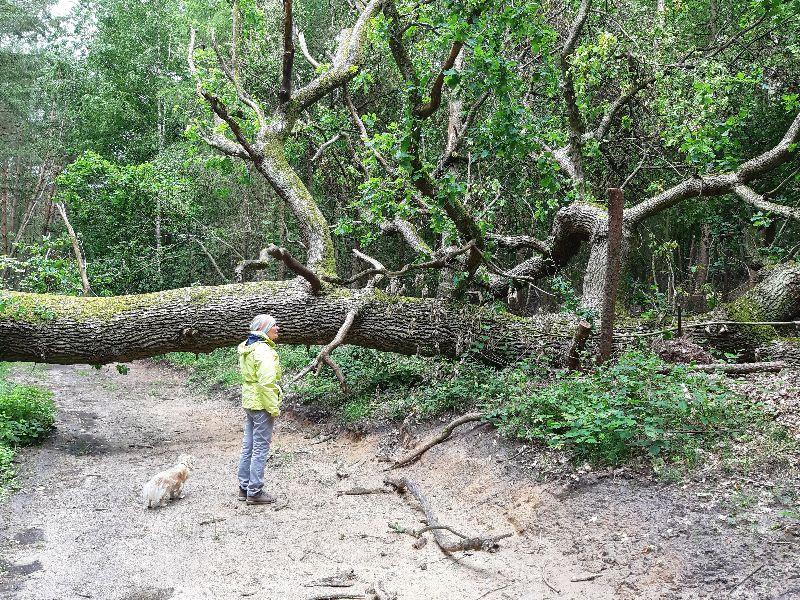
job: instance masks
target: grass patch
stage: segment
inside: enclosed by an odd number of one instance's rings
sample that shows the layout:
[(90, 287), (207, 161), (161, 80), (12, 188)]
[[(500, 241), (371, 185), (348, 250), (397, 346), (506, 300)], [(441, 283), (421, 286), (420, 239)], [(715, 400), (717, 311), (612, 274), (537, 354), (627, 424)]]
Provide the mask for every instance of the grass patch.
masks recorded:
[(45, 437), (52, 427), (55, 419), (55, 406), (50, 391), (37, 386), (19, 385), (7, 381), (10, 365), (0, 362), (0, 496), (6, 496), (13, 486), (15, 472), (13, 460), (17, 448), (36, 443)]

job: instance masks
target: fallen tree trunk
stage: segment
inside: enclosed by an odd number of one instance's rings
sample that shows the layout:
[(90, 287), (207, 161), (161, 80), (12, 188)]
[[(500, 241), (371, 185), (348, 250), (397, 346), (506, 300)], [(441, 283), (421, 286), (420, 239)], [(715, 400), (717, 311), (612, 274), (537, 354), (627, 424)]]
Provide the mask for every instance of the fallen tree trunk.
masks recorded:
[[(325, 345), (335, 338), (348, 313), (359, 303), (363, 303), (343, 343), (403, 354), (458, 358), (467, 354), (486, 363), (502, 365), (529, 358), (559, 367), (565, 364), (577, 321), (573, 316), (556, 314), (522, 318), (471, 305), (430, 298), (390, 296), (378, 290), (364, 291), (325, 286), (320, 294), (313, 295), (305, 280), (267, 281), (209, 287), (190, 287), (142, 295), (107, 297), (82, 297), (34, 294), (0, 290), (0, 359), (69, 364), (101, 364), (145, 358), (173, 351), (205, 352), (237, 344), (244, 336), (254, 314), (266, 312), (275, 315), (281, 325), (281, 343)], [(779, 266), (758, 286), (721, 311), (721, 320), (752, 321), (790, 321), (800, 316), (800, 264)], [(706, 346), (739, 351), (747, 359), (778, 334), (773, 327), (731, 325), (687, 330), (692, 339)], [(620, 327), (617, 351), (631, 338)], [(590, 339), (587, 346), (591, 351), (595, 341)]]
[[(788, 322), (797, 320), (800, 315), (800, 263), (788, 263), (772, 268), (760, 283), (737, 299), (727, 304), (712, 314), (715, 320), (745, 323), (760, 322)], [(721, 325), (687, 330), (688, 337), (702, 346), (711, 347), (727, 352), (737, 352), (742, 360), (754, 360), (756, 349), (773, 341), (781, 335), (797, 335), (796, 329), (791, 326), (784, 327), (769, 325)]]
[[(313, 296), (303, 280), (276, 282), (268, 281), (210, 287), (193, 287), (140, 295), (112, 297), (78, 297), (0, 291), (0, 359), (69, 364), (82, 363), (97, 364), (138, 359), (175, 351), (205, 352), (237, 344), (246, 334), (249, 321), (258, 313), (272, 313), (281, 325), (281, 342), (292, 344), (326, 344), (334, 338), (350, 310), (359, 302), (364, 302), (343, 343), (404, 354), (439, 355), (456, 359), (466, 353), (488, 363), (506, 364), (528, 356), (562, 362), (575, 324), (572, 319), (559, 314), (526, 320), (468, 304), (458, 304), (430, 298), (392, 297), (374, 289), (365, 298), (363, 290), (355, 292), (340, 288)], [(477, 339), (484, 331), (489, 333), (489, 340)]]

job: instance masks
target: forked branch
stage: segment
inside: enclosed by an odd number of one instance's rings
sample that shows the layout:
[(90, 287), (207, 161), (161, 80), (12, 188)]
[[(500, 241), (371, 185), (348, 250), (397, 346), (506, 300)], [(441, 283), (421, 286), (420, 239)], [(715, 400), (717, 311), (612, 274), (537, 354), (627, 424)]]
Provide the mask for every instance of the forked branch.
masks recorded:
[[(492, 552), (499, 550), (499, 541), (512, 536), (511, 532), (497, 536), (482, 536), (470, 537), (440, 523), (428, 500), (413, 480), (405, 477), (387, 477), (383, 482), (393, 487), (400, 493), (407, 492), (416, 499), (426, 518), (427, 526), (420, 532), (431, 531), (438, 546), (446, 554), (451, 554), (455, 552), (474, 550), (482, 550)], [(449, 541), (443, 531), (449, 531), (460, 539), (456, 541)]]

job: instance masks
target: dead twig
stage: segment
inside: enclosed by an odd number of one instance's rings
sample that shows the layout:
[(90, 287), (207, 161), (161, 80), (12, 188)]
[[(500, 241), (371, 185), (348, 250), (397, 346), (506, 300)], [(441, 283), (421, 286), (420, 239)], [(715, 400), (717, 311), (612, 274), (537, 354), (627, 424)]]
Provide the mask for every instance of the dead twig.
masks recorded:
[(502, 590), (510, 586), (510, 584), (505, 584), (505, 585), (495, 588), (489, 590), (485, 592), (480, 596), (475, 599), (476, 600), (480, 600), (485, 597), (494, 592)]
[(352, 599), (363, 599), (367, 597), (363, 594), (341, 593), (325, 593), (327, 594), (315, 595), (310, 597), (306, 600), (329, 600)]
[(738, 583), (729, 590), (729, 592), (733, 592), (746, 582), (752, 578), (766, 566), (766, 563), (762, 563), (760, 566), (755, 569)]
[(549, 589), (557, 594), (561, 594), (560, 590), (556, 588), (547, 581), (545, 568), (546, 570), (546, 565), (542, 568), (541, 573), (541, 577), (543, 582)]
[(397, 594), (387, 592), (380, 581), (376, 579), (371, 587), (367, 589), (367, 594), (371, 596), (371, 600), (397, 600)]
[(592, 573), (583, 576), (579, 576), (571, 578), (569, 582), (583, 582), (592, 581), (596, 579), (602, 575), (602, 573)]
[(390, 470), (409, 465), (416, 461), (426, 452), (434, 446), (447, 440), (452, 434), (454, 429), (463, 424), (476, 421), (481, 420), (483, 415), (479, 412), (468, 413), (452, 421), (447, 425), (435, 436), (417, 447), (408, 454), (395, 461), (393, 465), (386, 470)]
[(282, 262), (291, 270), (308, 281), (314, 294), (318, 293), (322, 287), (322, 283), (318, 276), (310, 269), (293, 256), (289, 251), (284, 248), (271, 245), (266, 250), (266, 254), (277, 260)]
[(347, 490), (341, 490), (337, 491), (337, 496), (350, 495), (366, 495), (386, 493), (392, 493), (392, 488), (386, 486), (373, 488), (367, 488), (358, 486)]
[(317, 580), (310, 583), (303, 584), (303, 587), (330, 587), (337, 588), (352, 587), (355, 583), (356, 576), (354, 570), (350, 568), (350, 570), (337, 573), (334, 575)]
[[(511, 536), (511, 532), (497, 536), (489, 536), (469, 537), (455, 531), (451, 528), (441, 525), (430, 504), (415, 482), (405, 477), (386, 477), (385, 483), (393, 487), (400, 493), (407, 492), (417, 500), (426, 518), (427, 524), (427, 530), (433, 533), (434, 539), (441, 550), (446, 554), (469, 550), (482, 550), (492, 552), (499, 550), (498, 541)], [(443, 534), (443, 530), (447, 530), (461, 538), (458, 542), (449, 541)]]

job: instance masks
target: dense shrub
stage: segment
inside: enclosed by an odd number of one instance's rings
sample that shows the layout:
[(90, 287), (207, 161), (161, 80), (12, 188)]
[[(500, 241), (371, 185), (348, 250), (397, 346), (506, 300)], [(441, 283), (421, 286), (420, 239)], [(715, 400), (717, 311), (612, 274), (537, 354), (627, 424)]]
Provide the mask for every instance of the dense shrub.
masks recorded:
[(652, 457), (691, 456), (693, 449), (711, 444), (719, 438), (768, 418), (763, 411), (730, 391), (720, 378), (691, 372), (681, 366), (662, 374), (663, 364), (652, 354), (628, 352), (616, 362), (606, 364), (590, 374), (565, 374), (550, 383), (521, 386), (514, 390), (489, 412), (489, 418), (507, 435), (525, 440), (540, 442), (550, 447), (571, 449), (577, 458), (616, 465), (641, 453)]
[(4, 491), (12, 482), (15, 475), (15, 469), (13, 464), (14, 452), (13, 450), (5, 446), (0, 445), (0, 499), (4, 495)]
[(13, 462), (16, 447), (34, 443), (42, 439), (52, 427), (55, 419), (55, 407), (52, 397), (52, 392), (35, 386), (17, 385), (7, 381), (8, 365), (0, 362), (0, 496), (5, 495), (13, 481), (15, 472)]
[(190, 368), (189, 380), (194, 384), (206, 388), (217, 385), (228, 388), (236, 387), (242, 382), (238, 368), (238, 359), (235, 349), (227, 348), (221, 348), (207, 354), (196, 354), (185, 352), (170, 353), (160, 357), (173, 365)]
[(35, 386), (17, 385), (6, 383), (0, 383), (0, 444), (8, 446), (17, 446), (30, 444), (36, 442), (46, 434), (52, 426), (55, 418), (55, 409), (51, 392)]

